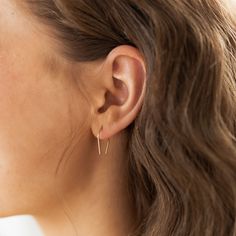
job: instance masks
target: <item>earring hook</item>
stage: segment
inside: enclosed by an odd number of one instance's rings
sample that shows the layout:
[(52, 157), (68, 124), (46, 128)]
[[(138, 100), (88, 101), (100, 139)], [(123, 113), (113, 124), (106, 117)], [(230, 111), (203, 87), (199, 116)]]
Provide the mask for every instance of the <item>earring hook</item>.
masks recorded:
[[(100, 137), (100, 133), (103, 128), (103, 127), (102, 125), (98, 133), (97, 137), (98, 151), (99, 157), (101, 154), (101, 146)], [(107, 155), (109, 147), (110, 141), (110, 139), (108, 139), (105, 150), (105, 155)]]

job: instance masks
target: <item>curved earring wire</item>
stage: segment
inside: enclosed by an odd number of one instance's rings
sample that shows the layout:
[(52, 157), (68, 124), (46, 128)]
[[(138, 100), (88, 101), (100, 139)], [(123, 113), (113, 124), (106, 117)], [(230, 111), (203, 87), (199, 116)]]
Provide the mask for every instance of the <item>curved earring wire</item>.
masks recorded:
[[(100, 137), (100, 133), (103, 127), (102, 125), (98, 133), (97, 137), (98, 151), (99, 157), (101, 154), (101, 146)], [(105, 150), (105, 155), (107, 155), (109, 147), (110, 141), (110, 139), (108, 139)]]

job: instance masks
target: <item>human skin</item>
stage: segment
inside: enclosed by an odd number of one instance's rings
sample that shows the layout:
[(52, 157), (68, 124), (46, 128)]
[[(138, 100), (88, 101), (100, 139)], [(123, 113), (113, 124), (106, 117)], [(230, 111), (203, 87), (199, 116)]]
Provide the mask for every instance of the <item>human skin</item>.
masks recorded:
[[(52, 236), (57, 235), (124, 235), (129, 233), (135, 220), (134, 210), (126, 188), (127, 178), (126, 171), (126, 152), (125, 145), (127, 138), (125, 129), (136, 117), (141, 107), (144, 96), (146, 77), (144, 61), (138, 50), (132, 47), (123, 45), (113, 49), (105, 59), (92, 62), (70, 62), (60, 55), (57, 41), (49, 36), (50, 29), (39, 22), (13, 0), (0, 0), (0, 137), (0, 217), (23, 214), (31, 214), (37, 219), (46, 235)], [(111, 140), (108, 154), (99, 156), (97, 146), (97, 135), (102, 125), (100, 136), (103, 151), (107, 139)]]

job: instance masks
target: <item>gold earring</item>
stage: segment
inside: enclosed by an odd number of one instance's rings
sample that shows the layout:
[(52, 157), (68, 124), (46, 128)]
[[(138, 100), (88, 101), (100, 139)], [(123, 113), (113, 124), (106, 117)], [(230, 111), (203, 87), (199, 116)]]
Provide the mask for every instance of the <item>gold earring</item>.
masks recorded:
[[(103, 127), (102, 125), (98, 133), (97, 138), (98, 149), (99, 157), (101, 154), (101, 150), (100, 137), (100, 133)], [(107, 154), (110, 142), (110, 139), (108, 139), (105, 150), (105, 156)]]

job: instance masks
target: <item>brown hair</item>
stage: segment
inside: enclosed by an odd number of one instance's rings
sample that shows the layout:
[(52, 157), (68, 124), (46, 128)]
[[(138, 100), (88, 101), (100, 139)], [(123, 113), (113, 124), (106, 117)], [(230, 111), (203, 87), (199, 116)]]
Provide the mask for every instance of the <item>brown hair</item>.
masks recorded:
[(187, 236), (214, 235), (221, 236), (236, 235), (236, 57), (236, 33), (235, 20), (223, 0), (37, 0), (26, 0), (34, 14), (54, 30), (54, 36), (63, 44), (62, 53), (68, 59), (74, 61), (90, 61), (104, 58), (115, 47), (122, 44), (131, 45), (139, 49), (145, 59), (148, 81), (145, 99), (141, 110), (135, 121), (127, 128), (130, 138), (128, 143), (129, 157), (129, 188), (136, 205), (138, 224), (135, 235), (150, 236), (159, 235), (163, 236), (172, 235)]

